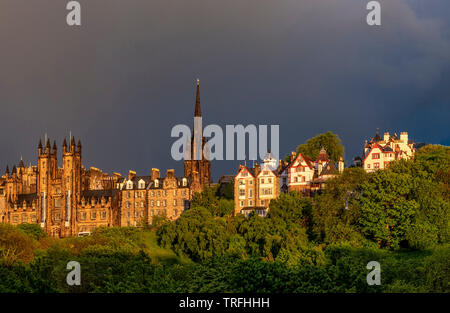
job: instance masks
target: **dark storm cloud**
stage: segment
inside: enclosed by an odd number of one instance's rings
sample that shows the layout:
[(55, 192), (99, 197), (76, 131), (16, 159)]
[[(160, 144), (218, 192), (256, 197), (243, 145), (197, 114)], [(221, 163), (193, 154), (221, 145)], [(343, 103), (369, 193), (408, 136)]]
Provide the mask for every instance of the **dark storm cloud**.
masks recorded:
[[(0, 5), (0, 96), (2, 125), (0, 135), (0, 172), (9, 163), (17, 162), (22, 153), (26, 161), (35, 163), (37, 141), (46, 133), (60, 145), (69, 131), (82, 139), (84, 164), (125, 174), (130, 167), (145, 175), (153, 167), (182, 169), (182, 163), (170, 160), (170, 129), (179, 122), (191, 125), (194, 106), (194, 78), (200, 77), (204, 122), (218, 124), (280, 124), (281, 151), (284, 155), (317, 133), (331, 130), (339, 134), (345, 146), (347, 161), (360, 152), (363, 140), (374, 134), (376, 128), (397, 132), (407, 130), (415, 141), (448, 143), (450, 60), (449, 3), (444, 0), (406, 0), (382, 1), (382, 27), (369, 27), (365, 22), (367, 0), (194, 0), (122, 1), (106, 0), (82, 1), (82, 27), (72, 29), (65, 24), (66, 1), (48, 0), (27, 1), (23, 0), (3, 0)], [(238, 162), (214, 162), (213, 167), (214, 177), (234, 172)]]

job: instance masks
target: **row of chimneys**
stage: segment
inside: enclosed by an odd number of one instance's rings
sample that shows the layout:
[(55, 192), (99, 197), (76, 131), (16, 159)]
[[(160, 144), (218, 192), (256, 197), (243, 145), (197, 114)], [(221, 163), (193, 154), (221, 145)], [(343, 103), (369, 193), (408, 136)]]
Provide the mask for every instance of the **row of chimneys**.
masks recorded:
[[(151, 175), (151, 180), (159, 179), (160, 177), (160, 170), (156, 168), (152, 168)], [(175, 170), (173, 169), (167, 169), (166, 173), (166, 177), (169, 178), (173, 178), (175, 175)], [(131, 180), (136, 177), (136, 172), (131, 170), (130, 169), (128, 176), (128, 180)]]
[[(407, 144), (408, 140), (408, 132), (401, 132), (400, 135), (400, 140), (405, 141)], [(389, 132), (385, 132), (383, 138), (384, 141), (388, 141), (390, 137), (390, 136)]]

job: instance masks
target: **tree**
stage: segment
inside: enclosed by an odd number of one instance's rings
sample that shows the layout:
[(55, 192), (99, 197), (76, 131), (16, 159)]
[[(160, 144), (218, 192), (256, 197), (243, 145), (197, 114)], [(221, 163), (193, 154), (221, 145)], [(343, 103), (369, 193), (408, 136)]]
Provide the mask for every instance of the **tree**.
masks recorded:
[(327, 186), (322, 193), (314, 198), (312, 213), (312, 229), (310, 234), (312, 239), (327, 243), (335, 243), (350, 242), (355, 246), (361, 246), (365, 240), (356, 226), (356, 223), (360, 215), (360, 198), (362, 191), (362, 185), (368, 178), (368, 174), (361, 168), (348, 168), (340, 175), (327, 181)]
[(380, 170), (370, 175), (368, 181), (362, 184), (362, 192), (360, 200), (361, 212), (358, 223), (365, 236), (378, 242), (379, 246), (390, 246), (396, 249), (402, 241), (406, 240), (406, 234), (412, 223), (417, 210), (419, 206), (417, 202), (412, 196), (412, 192), (414, 185), (410, 175), (402, 173), (397, 173), (387, 170)]
[(315, 160), (318, 156), (320, 151), (322, 148), (326, 149), (328, 157), (332, 162), (337, 162), (344, 154), (344, 148), (339, 137), (335, 134), (330, 131), (319, 135), (307, 140), (305, 144), (302, 144), (297, 147), (297, 154), (299, 153)]

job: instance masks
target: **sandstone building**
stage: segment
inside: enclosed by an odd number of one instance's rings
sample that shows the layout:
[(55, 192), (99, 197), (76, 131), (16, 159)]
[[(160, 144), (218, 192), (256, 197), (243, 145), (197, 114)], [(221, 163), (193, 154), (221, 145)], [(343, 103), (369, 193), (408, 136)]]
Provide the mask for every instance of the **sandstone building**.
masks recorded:
[[(185, 160), (184, 177), (176, 177), (174, 170), (167, 170), (165, 177), (160, 177), (159, 170), (153, 168), (150, 176), (138, 176), (132, 170), (126, 179), (116, 172), (111, 176), (96, 168), (85, 169), (82, 163), (82, 142), (75, 143), (75, 138), (71, 137), (68, 144), (65, 138), (62, 147), (61, 168), (58, 164), (56, 141), (51, 148), (49, 139), (45, 139), (45, 147), (39, 141), (37, 165), (25, 166), (21, 159), (19, 165), (13, 167), (11, 172), (7, 165), (5, 175), (0, 177), (0, 222), (16, 225), (22, 223), (37, 223), (50, 235), (56, 237), (65, 237), (89, 234), (95, 227), (130, 226), (140, 226), (144, 223), (152, 223), (154, 216), (163, 215), (172, 220), (176, 219), (188, 207), (194, 193), (202, 191), (204, 186), (210, 184), (210, 162), (206, 160)], [(201, 116), (199, 85), (197, 82), (197, 96), (195, 108), (195, 116)], [(202, 137), (203, 145), (208, 141)]]
[(317, 160), (313, 160), (301, 154), (292, 153), (292, 160), (289, 164), (280, 160), (277, 168), (274, 157), (268, 152), (263, 161), (262, 168), (257, 164), (251, 168), (241, 165), (235, 179), (235, 214), (243, 214), (248, 215), (252, 211), (261, 216), (266, 216), (268, 212), (270, 201), (276, 198), (282, 193), (296, 191), (308, 197), (313, 192), (318, 191), (324, 187), (327, 180), (335, 176), (344, 169), (344, 163), (342, 157), (337, 166), (328, 159), (325, 149), (321, 149)]
[(389, 132), (385, 132), (383, 137), (379, 136), (378, 132), (370, 141), (366, 140), (362, 157), (359, 161), (359, 164), (368, 172), (372, 172), (380, 169), (384, 169), (388, 167), (390, 162), (401, 159), (409, 159), (414, 155), (415, 149), (415, 145), (413, 141), (409, 140), (407, 132), (401, 132), (399, 138), (396, 134), (390, 135)]

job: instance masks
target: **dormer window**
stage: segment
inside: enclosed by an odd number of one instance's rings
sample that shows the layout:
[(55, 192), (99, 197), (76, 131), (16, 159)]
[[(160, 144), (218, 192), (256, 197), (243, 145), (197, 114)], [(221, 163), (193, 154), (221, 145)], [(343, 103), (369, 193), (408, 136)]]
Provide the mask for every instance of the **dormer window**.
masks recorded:
[(184, 178), (182, 180), (182, 185), (185, 186), (187, 185), (187, 180), (188, 179)]
[(132, 189), (133, 187), (133, 183), (130, 181), (128, 181), (126, 187), (128, 189)]
[(157, 178), (154, 182), (154, 186), (157, 187), (159, 187), (159, 181)]
[(139, 189), (144, 189), (145, 187), (145, 181), (144, 180), (140, 180), (139, 183)]

